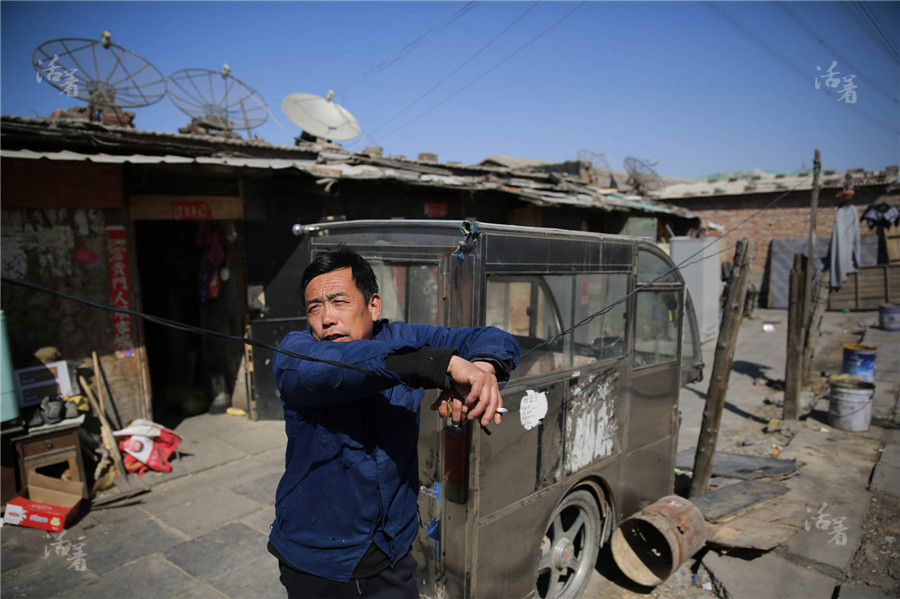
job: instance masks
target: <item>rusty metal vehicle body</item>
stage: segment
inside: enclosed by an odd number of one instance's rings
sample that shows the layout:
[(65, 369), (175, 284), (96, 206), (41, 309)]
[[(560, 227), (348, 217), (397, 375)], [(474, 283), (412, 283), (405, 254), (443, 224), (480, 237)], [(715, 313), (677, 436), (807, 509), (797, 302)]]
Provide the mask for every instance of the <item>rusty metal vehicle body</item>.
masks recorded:
[[(578, 597), (593, 569), (598, 550), (621, 520), (672, 491), (678, 423), (678, 392), (683, 383), (700, 377), (700, 353), (695, 319), (684, 283), (667, 256), (649, 241), (631, 237), (466, 222), (385, 220), (343, 222), (293, 227), (301, 239), (301, 269), (317, 252), (344, 244), (369, 259), (378, 277), (385, 318), (452, 326), (496, 325), (516, 336), (523, 345), (523, 357), (502, 395), (507, 412), (502, 423), (484, 431), (475, 423), (457, 428), (426, 408), (437, 395), (426, 395), (421, 413), (419, 446), (420, 530), (412, 551), (419, 563), (417, 577), (422, 597), (479, 598)], [(588, 317), (626, 297), (603, 315)]]

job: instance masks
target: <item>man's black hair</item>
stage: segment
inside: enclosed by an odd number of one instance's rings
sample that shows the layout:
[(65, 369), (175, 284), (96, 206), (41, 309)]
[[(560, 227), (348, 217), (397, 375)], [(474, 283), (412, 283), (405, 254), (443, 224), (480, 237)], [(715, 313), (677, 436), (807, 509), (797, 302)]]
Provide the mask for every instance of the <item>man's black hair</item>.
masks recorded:
[(345, 268), (350, 268), (353, 280), (357, 288), (362, 293), (367, 305), (378, 292), (378, 284), (374, 273), (368, 261), (355, 252), (340, 246), (337, 250), (330, 250), (319, 253), (304, 271), (301, 283), (301, 294), (305, 303), (305, 291), (310, 281), (314, 278), (324, 274)]

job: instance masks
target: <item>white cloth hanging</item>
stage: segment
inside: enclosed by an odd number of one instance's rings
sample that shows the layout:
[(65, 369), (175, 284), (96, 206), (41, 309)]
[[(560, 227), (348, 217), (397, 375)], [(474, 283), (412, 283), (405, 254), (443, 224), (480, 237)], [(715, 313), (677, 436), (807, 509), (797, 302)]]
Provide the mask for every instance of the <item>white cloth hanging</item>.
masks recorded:
[(830, 246), (830, 286), (836, 289), (842, 287), (849, 274), (858, 272), (860, 268), (860, 234), (857, 211), (853, 205), (846, 205), (839, 208), (835, 217), (834, 226)]

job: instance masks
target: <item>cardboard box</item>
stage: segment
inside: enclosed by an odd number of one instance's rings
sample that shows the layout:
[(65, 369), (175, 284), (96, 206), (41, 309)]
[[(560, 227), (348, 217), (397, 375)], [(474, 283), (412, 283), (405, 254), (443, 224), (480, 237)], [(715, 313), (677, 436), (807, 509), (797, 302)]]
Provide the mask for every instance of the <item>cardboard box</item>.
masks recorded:
[(28, 486), (17, 496), (7, 503), (3, 521), (10, 524), (41, 529), (53, 532), (60, 532), (69, 524), (80, 511), (84, 483), (57, 479), (32, 472), (28, 478)]

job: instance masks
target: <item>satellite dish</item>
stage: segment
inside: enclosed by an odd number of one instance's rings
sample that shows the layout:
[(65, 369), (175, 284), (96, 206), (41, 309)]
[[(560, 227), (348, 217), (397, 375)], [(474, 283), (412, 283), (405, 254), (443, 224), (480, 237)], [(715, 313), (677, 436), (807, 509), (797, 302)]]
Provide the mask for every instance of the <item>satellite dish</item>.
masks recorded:
[(329, 91), (326, 97), (303, 93), (294, 93), (284, 98), (282, 102), (282, 109), (286, 116), (306, 134), (330, 140), (351, 140), (360, 134), (361, 128), (355, 117), (343, 107), (332, 101), (334, 91)]
[(624, 167), (629, 176), (628, 183), (634, 187), (636, 193), (640, 195), (644, 195), (648, 192), (660, 189), (662, 185), (662, 181), (660, 177), (653, 167), (655, 163), (645, 162), (633, 157), (626, 157), (624, 161)]
[(613, 171), (605, 157), (606, 151), (598, 153), (584, 149), (580, 149), (577, 154), (578, 159), (590, 163), (593, 173), (593, 178), (595, 182), (599, 182), (601, 173), (601, 164), (605, 167), (606, 171), (609, 175), (609, 187), (617, 190), (618, 186)]
[(225, 63), (221, 71), (196, 68), (182, 69), (170, 75), (167, 84), (167, 93), (172, 102), (181, 110), (192, 117), (192, 123), (204, 128), (229, 132), (236, 128), (249, 130), (264, 123), (268, 117), (268, 108), (261, 95), (248, 85), (236, 78), (230, 75), (231, 67)]
[(147, 60), (111, 42), (111, 32), (103, 30), (100, 42), (81, 38), (60, 38), (43, 43), (33, 52), (32, 63), (37, 73), (38, 82), (44, 81), (69, 96), (87, 102), (92, 120), (96, 117), (94, 112), (105, 107), (118, 109), (147, 106), (160, 100), (166, 92), (165, 79), (160, 71)]

